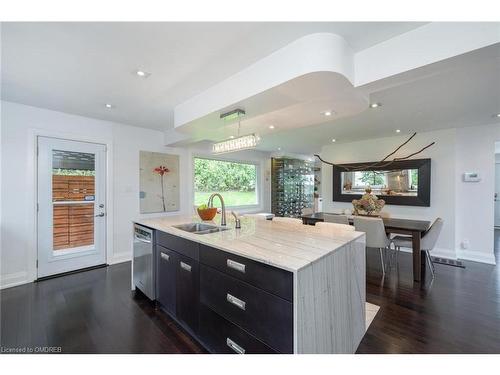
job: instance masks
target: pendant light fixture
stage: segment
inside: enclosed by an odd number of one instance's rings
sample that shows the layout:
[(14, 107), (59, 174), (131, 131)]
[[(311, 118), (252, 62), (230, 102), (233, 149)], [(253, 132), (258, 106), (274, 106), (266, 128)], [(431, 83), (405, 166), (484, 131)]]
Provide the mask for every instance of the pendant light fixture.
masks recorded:
[(254, 148), (256, 147), (260, 139), (260, 137), (255, 134), (240, 136), (241, 116), (245, 115), (245, 111), (241, 109), (236, 109), (229, 112), (221, 114), (220, 118), (224, 120), (229, 120), (238, 119), (238, 132), (237, 136), (223, 141), (214, 143), (212, 149), (212, 153), (217, 154), (228, 153)]

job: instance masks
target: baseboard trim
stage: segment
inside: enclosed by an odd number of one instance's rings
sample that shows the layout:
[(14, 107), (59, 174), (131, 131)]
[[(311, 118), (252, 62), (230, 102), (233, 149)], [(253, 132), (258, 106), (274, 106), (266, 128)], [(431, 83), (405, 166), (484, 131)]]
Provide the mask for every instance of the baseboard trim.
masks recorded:
[(122, 253), (124, 254), (119, 253), (114, 255), (112, 260), (107, 262), (109, 263), (107, 264), (111, 265), (125, 262), (133, 260), (132, 259), (132, 255), (129, 253)]
[[(448, 249), (440, 248), (436, 248), (431, 251), (432, 256), (436, 256), (441, 258), (452, 259), (454, 260), (458, 259), (455, 251)], [(407, 253), (412, 253), (412, 249), (410, 248), (401, 247), (401, 251)]]
[(458, 259), (456, 251), (448, 249), (442, 248), (436, 248), (431, 251), (432, 256), (449, 259), (456, 260)]
[(476, 262), (489, 264), (494, 265), (496, 265), (496, 262), (495, 257), (493, 253), (486, 253), (478, 251), (470, 250), (457, 249), (457, 254), (459, 259)]
[(2, 275), (0, 283), (0, 289), (5, 289), (25, 284), (32, 282), (34, 280), (29, 280), (28, 275), (28, 273), (24, 271), (20, 272), (10, 274)]
[[(431, 251), (431, 255), (442, 258), (457, 260), (457, 259), (476, 262), (481, 263), (496, 265), (496, 262), (494, 254), (489, 254), (482, 252), (478, 251), (457, 249), (456, 251), (448, 249), (440, 248), (436, 248)], [(411, 253), (413, 249), (401, 247), (401, 252)]]

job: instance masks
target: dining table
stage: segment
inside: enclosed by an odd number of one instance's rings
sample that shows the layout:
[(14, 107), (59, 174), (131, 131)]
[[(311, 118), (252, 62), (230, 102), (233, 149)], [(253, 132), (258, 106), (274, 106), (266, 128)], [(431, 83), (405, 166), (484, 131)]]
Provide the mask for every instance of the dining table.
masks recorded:
[[(384, 223), (385, 229), (387, 234), (400, 234), (412, 236), (412, 251), (413, 273), (413, 278), (416, 283), (425, 280), (426, 266), (426, 262), (425, 253), (421, 249), (421, 237), (430, 227), (431, 221), (400, 218), (385, 217), (381, 217)], [(310, 225), (315, 225), (315, 223), (324, 221), (324, 215), (341, 215), (337, 213), (316, 212), (318, 213), (302, 215), (301, 217), (303, 224)], [(347, 215), (351, 226), (353, 223), (353, 219), (352, 215)]]

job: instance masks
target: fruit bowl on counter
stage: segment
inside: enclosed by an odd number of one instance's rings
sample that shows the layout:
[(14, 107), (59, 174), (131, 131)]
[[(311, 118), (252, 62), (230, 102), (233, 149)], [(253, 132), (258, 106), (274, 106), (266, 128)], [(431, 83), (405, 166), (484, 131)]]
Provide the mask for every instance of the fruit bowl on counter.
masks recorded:
[(217, 208), (215, 207), (209, 207), (206, 205), (201, 205), (197, 207), (198, 216), (199, 215), (202, 221), (211, 221), (216, 216), (217, 212)]

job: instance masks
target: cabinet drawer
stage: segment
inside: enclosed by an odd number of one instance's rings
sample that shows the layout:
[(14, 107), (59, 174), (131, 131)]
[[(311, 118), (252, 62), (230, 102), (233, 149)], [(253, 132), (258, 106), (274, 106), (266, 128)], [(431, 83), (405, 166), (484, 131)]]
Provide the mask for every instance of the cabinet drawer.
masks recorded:
[(239, 256), (203, 245), (200, 245), (200, 262), (210, 266), (236, 278), (283, 298), (289, 301), (293, 301), (293, 273)]
[(156, 243), (168, 249), (173, 250), (181, 254), (196, 260), (199, 260), (199, 244), (195, 242), (190, 241), (180, 237), (175, 236), (165, 232), (157, 230), (156, 233)]
[(222, 354), (226, 353), (249, 354), (271, 354), (278, 353), (239, 327), (233, 324), (202, 304), (200, 308), (200, 334), (202, 341), (209, 349), (213, 353)]
[(293, 353), (293, 308), (291, 303), (281, 298), (204, 265), (200, 265), (200, 301), (231, 322), (239, 326), (272, 348), (282, 353)]
[(156, 288), (157, 292), (157, 300), (161, 305), (162, 308), (168, 312), (172, 316), (176, 317), (176, 268), (178, 263), (177, 254), (173, 251), (165, 248), (159, 245), (156, 245), (157, 260), (156, 264), (157, 268), (156, 278), (157, 282)]
[(178, 321), (188, 327), (193, 332), (196, 334), (198, 330), (199, 320), (199, 263), (195, 260), (181, 255), (177, 255), (176, 282), (176, 317)]

